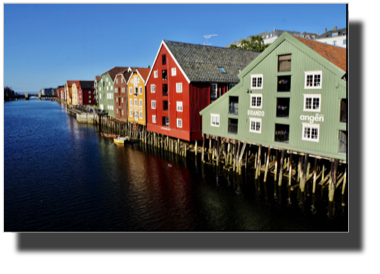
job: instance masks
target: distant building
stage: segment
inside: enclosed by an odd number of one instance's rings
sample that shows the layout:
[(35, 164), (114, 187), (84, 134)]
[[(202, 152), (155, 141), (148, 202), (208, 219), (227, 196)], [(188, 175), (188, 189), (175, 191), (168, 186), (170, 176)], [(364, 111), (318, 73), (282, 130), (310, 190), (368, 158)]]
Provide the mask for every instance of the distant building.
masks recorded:
[(345, 48), (346, 48), (346, 41), (347, 35), (346, 37), (347, 32), (346, 28), (339, 29), (337, 29), (336, 25), (331, 31), (327, 31), (325, 28), (325, 32), (321, 35), (317, 37), (316, 41), (323, 43), (340, 47)]
[[(261, 33), (254, 35), (255, 36), (261, 36), (264, 41), (264, 45), (273, 43), (282, 33), (286, 32), (292, 35), (307, 39), (313, 40), (317, 38), (319, 34), (317, 33), (298, 32), (294, 31), (290, 31), (278, 30), (274, 29), (274, 31), (270, 32), (265, 31)], [(233, 44), (237, 46), (240, 46), (241, 42), (243, 39), (241, 39), (237, 41), (234, 41), (231, 45)], [(250, 36), (246, 38), (244, 39), (246, 40), (250, 40)], [(226, 46), (230, 48), (230, 45)]]
[(56, 96), (57, 94), (57, 89), (53, 88), (44, 88), (46, 89), (42, 89), (40, 90), (41, 94), (41, 95), (46, 96)]
[(65, 86), (63, 84), (62, 86), (58, 86), (57, 89), (57, 97), (63, 100), (65, 100), (65, 94), (64, 90)]

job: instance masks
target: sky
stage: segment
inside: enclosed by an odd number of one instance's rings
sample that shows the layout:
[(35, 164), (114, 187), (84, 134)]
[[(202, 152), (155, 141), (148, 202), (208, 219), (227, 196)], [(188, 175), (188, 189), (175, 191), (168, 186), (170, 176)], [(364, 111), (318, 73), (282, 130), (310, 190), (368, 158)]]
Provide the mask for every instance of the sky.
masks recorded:
[(166, 40), (198, 44), (206, 43), (205, 35), (217, 34), (206, 41), (213, 46), (225, 47), (234, 41), (266, 31), (283, 30), (322, 33), (335, 27), (346, 28), (346, 4), (340, 4), (4, 4), (4, 86), (12, 87), (16, 92), (38, 92), (40, 89), (64, 85), (67, 80), (94, 80), (96, 76), (116, 66), (124, 66), (147, 67), (152, 65), (162, 40)]

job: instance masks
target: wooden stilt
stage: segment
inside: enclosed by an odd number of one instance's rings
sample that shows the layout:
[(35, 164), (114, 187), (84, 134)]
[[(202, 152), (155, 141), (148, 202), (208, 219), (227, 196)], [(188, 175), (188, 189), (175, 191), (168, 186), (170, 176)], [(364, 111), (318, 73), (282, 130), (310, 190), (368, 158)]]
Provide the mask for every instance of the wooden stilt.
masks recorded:
[(216, 157), (216, 165), (219, 166), (219, 137), (217, 137), (217, 142)]
[(329, 201), (331, 202), (334, 200), (334, 196), (336, 184), (336, 175), (339, 161), (336, 159), (334, 159), (334, 160), (331, 165), (332, 165), (332, 172), (334, 172), (330, 175), (331, 181), (329, 189)]
[(313, 193), (315, 193), (316, 187), (317, 170), (317, 160), (319, 159), (315, 158), (314, 171), (313, 186), (312, 194)]
[(238, 172), (239, 172), (239, 156), (241, 141), (238, 141), (238, 145), (235, 155), (235, 167), (236, 165), (235, 171)]
[(243, 142), (243, 144), (240, 154), (238, 164), (239, 162), (239, 175), (241, 175), (242, 159), (243, 155), (245, 151), (246, 146), (246, 142)]
[(274, 181), (277, 181), (277, 172), (278, 158), (278, 150), (276, 149), (275, 164), (274, 179)]
[(342, 194), (343, 196), (345, 192), (346, 182), (346, 168), (345, 170), (343, 182), (342, 190)]
[(202, 134), (202, 154), (201, 159), (203, 164), (205, 161), (205, 145), (206, 139), (205, 141), (205, 136), (206, 135)]
[(197, 146), (197, 141), (195, 141), (195, 156), (197, 156), (197, 149), (198, 151)]
[(284, 152), (285, 152), (282, 148), (281, 152), (280, 167), (279, 175), (279, 179), (278, 186), (281, 186), (282, 184), (283, 168), (284, 156)]
[(290, 152), (289, 167), (289, 176), (288, 181), (289, 179), (288, 185), (291, 186), (292, 174), (292, 153)]
[(257, 163), (258, 159), (258, 154), (256, 151), (254, 164), (255, 172), (256, 172)]
[(259, 176), (260, 178), (261, 162), (261, 151), (262, 145), (259, 145), (259, 147), (257, 159), (257, 163), (256, 174), (255, 178), (256, 180)]
[(301, 192), (304, 192), (305, 188), (306, 180), (307, 171), (306, 169), (308, 161), (308, 154), (305, 154), (303, 167), (302, 172), (302, 178), (301, 182), (300, 187)]
[(268, 156), (267, 158), (265, 171), (264, 178), (264, 182), (266, 182), (268, 170), (269, 169), (269, 165), (270, 157), (271, 147), (269, 147), (268, 150)]
[(225, 160), (225, 167), (227, 167), (229, 158), (230, 150), (230, 144), (228, 141), (227, 150), (227, 154)]

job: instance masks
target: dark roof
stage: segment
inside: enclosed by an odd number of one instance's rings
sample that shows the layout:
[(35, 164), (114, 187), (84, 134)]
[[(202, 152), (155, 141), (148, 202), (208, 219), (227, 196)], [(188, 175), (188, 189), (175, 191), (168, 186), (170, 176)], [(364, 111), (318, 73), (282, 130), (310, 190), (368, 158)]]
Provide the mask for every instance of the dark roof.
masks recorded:
[(327, 37), (331, 38), (333, 33), (338, 33), (338, 36), (342, 36), (344, 32), (345, 34), (347, 33), (346, 28), (341, 28), (343, 29), (340, 29), (328, 31), (324, 33), (317, 37), (319, 38), (317, 39), (322, 38), (327, 38)]
[(80, 81), (80, 83), (82, 90), (89, 89), (94, 89), (94, 81)]
[(125, 70), (126, 69), (128, 69), (128, 67), (115, 67), (103, 73), (101, 76), (103, 76), (103, 75), (108, 73), (113, 81), (113, 79), (114, 79), (117, 74)]
[(316, 52), (341, 69), (345, 71), (347, 71), (346, 64), (346, 50), (347, 49), (334, 46), (315, 41), (313, 41), (295, 36), (292, 37), (294, 37)]
[[(164, 42), (179, 64), (190, 81), (203, 82), (239, 82), (238, 74), (251, 62), (261, 53), (259, 52), (249, 51), (243, 50), (193, 44), (175, 42), (164, 40)], [(226, 73), (222, 73), (217, 67), (223, 67)]]

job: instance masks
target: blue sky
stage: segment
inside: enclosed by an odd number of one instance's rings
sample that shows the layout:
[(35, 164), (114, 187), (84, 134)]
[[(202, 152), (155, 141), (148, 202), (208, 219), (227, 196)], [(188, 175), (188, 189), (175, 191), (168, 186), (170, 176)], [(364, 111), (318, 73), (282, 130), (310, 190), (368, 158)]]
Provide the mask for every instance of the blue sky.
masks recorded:
[(203, 45), (206, 41), (203, 35), (218, 34), (207, 40), (210, 45), (223, 47), (236, 40), (266, 31), (281, 30), (315, 32), (323, 33), (326, 27), (329, 31), (335, 26), (342, 28), (346, 27), (346, 6), (341, 4), (176, 4), (4, 4), (4, 85), (12, 87), (16, 92), (37, 91), (43, 88), (56, 87), (63, 84), (68, 80), (90, 80), (115, 66), (128, 66), (147, 67), (152, 65), (162, 39)]

